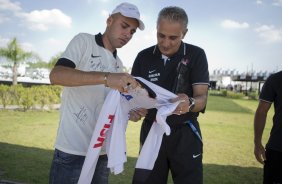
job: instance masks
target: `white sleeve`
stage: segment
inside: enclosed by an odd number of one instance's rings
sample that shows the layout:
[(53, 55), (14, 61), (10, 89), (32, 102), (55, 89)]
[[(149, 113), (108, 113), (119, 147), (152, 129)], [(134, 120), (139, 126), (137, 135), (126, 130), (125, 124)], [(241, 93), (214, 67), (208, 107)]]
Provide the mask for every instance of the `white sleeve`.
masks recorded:
[(66, 49), (62, 55), (61, 58), (65, 58), (70, 60), (75, 63), (76, 66), (78, 66), (86, 50), (87, 46), (87, 44), (86, 39), (83, 33), (80, 33), (77, 35), (71, 40)]

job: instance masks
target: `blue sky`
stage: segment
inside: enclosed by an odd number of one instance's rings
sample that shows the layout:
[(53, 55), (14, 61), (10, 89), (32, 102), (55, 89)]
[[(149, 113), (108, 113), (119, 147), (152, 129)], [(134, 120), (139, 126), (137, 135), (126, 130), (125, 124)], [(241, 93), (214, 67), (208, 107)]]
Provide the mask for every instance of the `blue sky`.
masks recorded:
[[(273, 71), (282, 70), (282, 23), (281, 19), (282, 15), (282, 0), (207, 0), (156, 0), (152, 1), (136, 0), (129, 1), (138, 6), (143, 20), (146, 27), (144, 31), (138, 30), (132, 40), (125, 46), (118, 50), (118, 54), (123, 61), (125, 66), (130, 67), (139, 51), (156, 43), (156, 21), (159, 10), (166, 6), (180, 6), (186, 10), (189, 18), (188, 28), (190, 30), (183, 41), (202, 47), (206, 52), (209, 64), (210, 72), (220, 69), (225, 70), (235, 70), (241, 73), (253, 70), (258, 71)], [(106, 19), (115, 6), (124, 1), (116, 0), (15, 0), (0, 0), (0, 47), (5, 47), (9, 40), (16, 37), (24, 49), (38, 53), (43, 60), (49, 61), (51, 57), (63, 51), (73, 36), (81, 32), (85, 32), (95, 34), (99, 32), (103, 33), (106, 25)]]

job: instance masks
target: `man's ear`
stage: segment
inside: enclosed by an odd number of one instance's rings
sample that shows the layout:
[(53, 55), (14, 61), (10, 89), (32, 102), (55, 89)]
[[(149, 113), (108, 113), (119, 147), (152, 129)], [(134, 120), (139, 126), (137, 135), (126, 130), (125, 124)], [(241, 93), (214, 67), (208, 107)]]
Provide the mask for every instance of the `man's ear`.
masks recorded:
[(113, 21), (113, 17), (111, 16), (110, 15), (107, 19), (106, 24), (107, 22), (107, 26), (110, 26), (111, 25)]
[(183, 31), (183, 35), (182, 39), (184, 39), (184, 36), (185, 38), (187, 31), (188, 33), (188, 28), (187, 28)]

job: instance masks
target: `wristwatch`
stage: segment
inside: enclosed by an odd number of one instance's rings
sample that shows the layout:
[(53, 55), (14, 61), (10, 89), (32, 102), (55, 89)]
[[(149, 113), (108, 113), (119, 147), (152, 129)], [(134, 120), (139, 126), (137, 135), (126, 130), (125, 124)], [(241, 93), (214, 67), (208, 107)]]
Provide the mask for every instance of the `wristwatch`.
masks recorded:
[(189, 99), (189, 105), (190, 103), (189, 107), (189, 111), (190, 113), (193, 109), (195, 105), (195, 99), (191, 97)]

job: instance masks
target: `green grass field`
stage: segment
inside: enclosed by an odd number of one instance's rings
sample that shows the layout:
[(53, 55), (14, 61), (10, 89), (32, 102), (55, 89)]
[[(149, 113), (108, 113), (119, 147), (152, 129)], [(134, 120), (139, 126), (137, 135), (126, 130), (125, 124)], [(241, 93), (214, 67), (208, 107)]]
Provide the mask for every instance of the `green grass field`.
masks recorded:
[[(208, 106), (205, 114), (201, 114), (199, 119), (203, 136), (204, 146), (204, 184), (251, 184), (262, 183), (262, 166), (255, 159), (253, 152), (253, 116), (258, 102), (246, 100), (234, 100), (221, 97), (210, 96), (208, 100)], [(48, 177), (58, 122), (59, 115), (57, 111), (49, 112), (34, 112), (6, 111), (0, 111), (0, 180), (11, 180), (25, 183), (44, 184), (48, 183)], [(129, 122), (127, 133), (127, 138), (128, 160), (125, 166), (125, 170), (121, 175), (110, 175), (110, 184), (130, 184), (136, 160), (138, 155), (140, 123)], [(271, 119), (273, 115), (273, 109), (271, 109), (264, 134), (264, 143), (267, 139), (272, 125)], [(170, 178), (169, 183), (173, 183)]]

